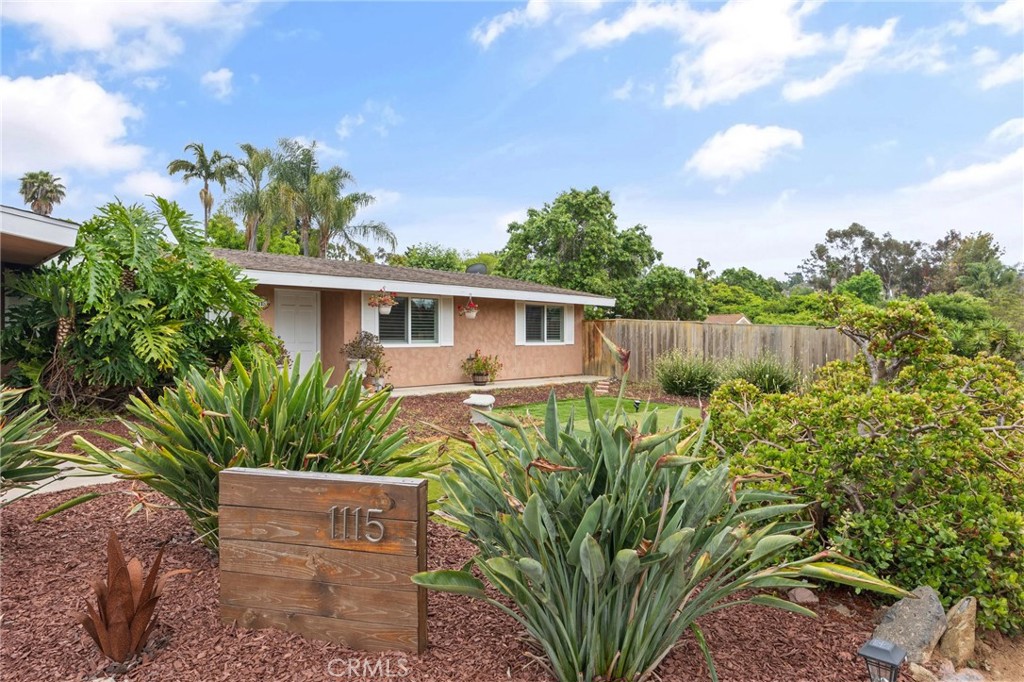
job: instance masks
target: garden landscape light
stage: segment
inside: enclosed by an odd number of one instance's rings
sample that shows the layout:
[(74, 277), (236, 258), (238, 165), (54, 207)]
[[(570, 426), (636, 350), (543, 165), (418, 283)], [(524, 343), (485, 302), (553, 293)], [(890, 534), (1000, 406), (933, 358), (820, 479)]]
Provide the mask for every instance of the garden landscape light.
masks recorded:
[(882, 639), (872, 638), (859, 649), (858, 654), (864, 658), (867, 666), (871, 682), (896, 682), (899, 676), (900, 669), (907, 656), (907, 652), (902, 647)]

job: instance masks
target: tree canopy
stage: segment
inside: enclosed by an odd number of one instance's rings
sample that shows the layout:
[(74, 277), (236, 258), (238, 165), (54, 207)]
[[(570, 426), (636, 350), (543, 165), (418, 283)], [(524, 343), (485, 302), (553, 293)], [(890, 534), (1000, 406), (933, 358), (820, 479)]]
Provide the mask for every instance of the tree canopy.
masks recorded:
[(662, 254), (655, 249), (645, 226), (637, 225), (624, 229), (619, 228), (612, 200), (609, 193), (594, 187), (588, 190), (571, 189), (558, 195), (555, 200), (539, 209), (530, 208), (525, 221), (511, 223), (508, 227), (509, 240), (498, 256), (498, 268), (501, 274), (509, 277), (598, 294), (617, 298), (616, 312), (635, 310), (637, 285), (650, 268), (660, 260)]

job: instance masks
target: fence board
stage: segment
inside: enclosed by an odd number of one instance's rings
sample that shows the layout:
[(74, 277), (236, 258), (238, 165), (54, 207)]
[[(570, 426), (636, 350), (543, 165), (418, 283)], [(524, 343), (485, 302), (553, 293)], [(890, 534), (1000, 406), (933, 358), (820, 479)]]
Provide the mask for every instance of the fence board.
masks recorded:
[(631, 351), (630, 376), (641, 380), (654, 378), (654, 361), (661, 355), (675, 347), (686, 353), (713, 360), (750, 359), (768, 353), (795, 367), (800, 373), (809, 375), (818, 367), (837, 359), (853, 360), (857, 350), (854, 343), (833, 329), (793, 325), (736, 325), (673, 321), (616, 319), (612, 320), (589, 320), (584, 322), (584, 373), (599, 376), (619, 376), (618, 363), (601, 340), (600, 331), (620, 346)]

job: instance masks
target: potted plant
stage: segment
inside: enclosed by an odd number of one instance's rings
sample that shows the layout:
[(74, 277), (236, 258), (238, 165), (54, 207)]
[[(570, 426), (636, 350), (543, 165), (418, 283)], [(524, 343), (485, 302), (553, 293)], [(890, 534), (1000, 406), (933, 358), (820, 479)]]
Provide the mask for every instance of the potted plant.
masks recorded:
[(392, 367), (387, 361), (382, 351), (368, 359), (368, 374), (371, 378), (373, 386), (376, 390), (380, 390), (384, 388), (386, 376)]
[(468, 303), (464, 306), (461, 305), (457, 306), (457, 311), (460, 316), (464, 316), (468, 319), (475, 319), (479, 310), (479, 306), (469, 297)]
[(499, 360), (497, 355), (482, 355), (478, 348), (474, 354), (466, 358), (461, 365), (463, 372), (467, 375), (471, 376), (475, 385), (485, 385), (494, 379), (503, 366)]
[(346, 355), (350, 371), (356, 374), (366, 376), (368, 365), (383, 363), (384, 350), (377, 336), (364, 330), (343, 346), (341, 350)]
[(368, 303), (369, 307), (377, 308), (381, 315), (389, 315), (397, 300), (393, 295), (382, 288), (379, 292), (369, 296)]

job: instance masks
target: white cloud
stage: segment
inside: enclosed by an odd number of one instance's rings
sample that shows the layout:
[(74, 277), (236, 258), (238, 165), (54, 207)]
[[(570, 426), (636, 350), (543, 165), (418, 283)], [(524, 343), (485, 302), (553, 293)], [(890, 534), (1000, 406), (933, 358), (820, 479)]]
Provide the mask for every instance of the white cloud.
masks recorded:
[(135, 169), (140, 165), (146, 153), (145, 147), (126, 142), (129, 122), (143, 118), (143, 112), (121, 94), (109, 92), (97, 83), (75, 74), (58, 74), (37, 79), (29, 77), (11, 78), (0, 75), (0, 129), (2, 133), (3, 176), (17, 176), (27, 171), (43, 168), (50, 170), (76, 169), (103, 172)]
[(184, 51), (183, 31), (206, 31), (216, 36), (217, 40), (226, 41), (241, 33), (258, 7), (249, 3), (197, 2), (136, 2), (129, 6), (123, 3), (79, 0), (75, 2), (4, 2), (4, 21), (28, 27), (36, 38), (58, 54), (76, 53), (92, 56), (99, 62), (123, 71), (134, 72), (147, 71), (165, 66)]
[(1019, 189), (1024, 187), (1024, 146), (995, 161), (981, 162), (946, 172), (922, 184), (903, 188), (905, 192), (934, 195), (945, 195), (950, 194), (963, 195), (967, 194), (976, 195), (1006, 187), (1015, 187)]
[(840, 43), (846, 42), (846, 53), (842, 61), (828, 70), (825, 74), (812, 80), (792, 81), (784, 87), (783, 94), (786, 99), (794, 101), (822, 95), (832, 90), (853, 76), (864, 71), (893, 40), (898, 19), (892, 18), (879, 27), (861, 27), (849, 34), (845, 29), (841, 29), (838, 39)]
[(988, 141), (995, 143), (1014, 143), (1019, 139), (1024, 137), (1024, 118), (1018, 117), (1007, 121), (991, 131), (988, 136)]
[(552, 6), (550, 0), (529, 0), (525, 7), (514, 9), (496, 16), (485, 22), (479, 24), (471, 31), (471, 38), (485, 50), (506, 31), (513, 28), (529, 26), (538, 26), (547, 22), (552, 17)]
[(993, 49), (986, 47), (977, 47), (973, 53), (971, 59), (972, 64), (979, 66), (984, 66), (998, 61), (999, 57), (998, 53)]
[(166, 79), (162, 77), (146, 76), (140, 76), (132, 79), (132, 84), (137, 88), (150, 91), (155, 91), (163, 87), (166, 83)]
[(347, 139), (360, 127), (366, 124), (382, 137), (387, 137), (391, 129), (400, 124), (405, 120), (398, 114), (390, 104), (378, 102), (371, 99), (365, 102), (360, 112), (353, 114), (346, 114), (338, 122), (335, 129), (340, 139)]
[(1004, 61), (988, 69), (979, 80), (979, 87), (983, 90), (987, 90), (1019, 81), (1024, 77), (1024, 52), (1009, 57)]
[(151, 194), (165, 198), (173, 198), (182, 189), (183, 185), (180, 181), (170, 177), (166, 172), (157, 171), (146, 169), (130, 173), (120, 180), (115, 186), (115, 193), (121, 199), (126, 201), (136, 201), (141, 200)]
[(351, 136), (354, 130), (364, 123), (364, 117), (360, 114), (345, 114), (339, 121), (336, 127), (336, 132), (340, 139), (345, 139)]
[(224, 67), (214, 71), (209, 71), (203, 74), (200, 79), (200, 84), (215, 98), (221, 101), (227, 101), (233, 93), (233, 72), (229, 69)]
[(748, 174), (758, 171), (771, 159), (788, 148), (800, 149), (804, 146), (801, 132), (776, 126), (761, 127), (747, 124), (737, 124), (725, 131), (718, 133), (704, 143), (686, 164), (685, 169), (694, 171), (704, 178), (737, 180)]
[(633, 78), (628, 78), (621, 86), (613, 90), (611, 94), (612, 98), (621, 101), (629, 100), (632, 96), (634, 85)]
[(969, 20), (978, 25), (987, 26), (997, 26), (1010, 35), (1024, 30), (1024, 0), (1008, 0), (990, 10), (986, 11), (973, 2), (965, 6), (964, 11)]

